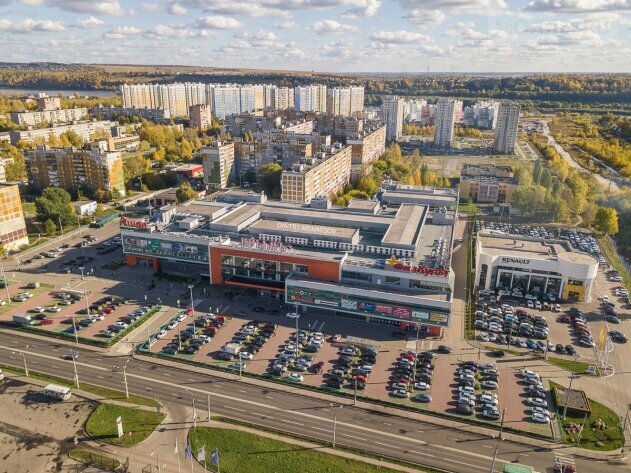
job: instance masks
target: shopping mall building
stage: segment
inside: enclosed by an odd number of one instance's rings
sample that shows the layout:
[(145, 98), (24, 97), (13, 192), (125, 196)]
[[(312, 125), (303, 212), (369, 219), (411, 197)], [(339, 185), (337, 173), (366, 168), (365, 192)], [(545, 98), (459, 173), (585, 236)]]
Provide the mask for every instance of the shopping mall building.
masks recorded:
[(593, 256), (573, 249), (569, 242), (561, 240), (547, 240), (517, 235), (508, 235), (483, 229), (477, 236), (476, 249), (476, 286), (480, 289), (502, 289), (512, 291), (518, 290), (523, 294), (529, 293), (540, 296), (549, 294), (560, 300), (589, 301), (592, 287), (598, 271), (598, 262)]
[(206, 279), (213, 285), (225, 285), (262, 295), (280, 295), (288, 303), (294, 303), (301, 307), (334, 312), (338, 315), (406, 327), (420, 325), (435, 333), (448, 325), (453, 293), (454, 275), (450, 265), (456, 212), (414, 202), (387, 206), (378, 201), (353, 201), (345, 208), (332, 208), (327, 199), (314, 199), (308, 206), (267, 202), (264, 195), (242, 192), (230, 192), (217, 199), (194, 200), (182, 205), (164, 207), (155, 211), (151, 217), (121, 218), (121, 236), (128, 265), (150, 265), (157, 271)]

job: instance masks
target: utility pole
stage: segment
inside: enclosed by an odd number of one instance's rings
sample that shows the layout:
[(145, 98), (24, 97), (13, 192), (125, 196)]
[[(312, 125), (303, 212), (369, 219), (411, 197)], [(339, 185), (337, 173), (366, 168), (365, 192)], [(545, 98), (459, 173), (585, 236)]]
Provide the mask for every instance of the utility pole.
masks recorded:
[(578, 434), (578, 437), (576, 445), (577, 449), (580, 445), (581, 437), (587, 421), (588, 414), (585, 414), (584, 419)]
[(210, 402), (210, 394), (207, 395), (207, 401), (208, 417), (208, 421), (210, 424), (211, 419)]
[(193, 319), (193, 336), (194, 338), (196, 334), (196, 330), (194, 318), (195, 318), (194, 311), (193, 291), (193, 287), (194, 287), (191, 283), (188, 287), (190, 291), (191, 309), (191, 316)]
[(80, 267), (82, 282), (83, 280), (84, 297), (86, 305), (86, 314), (90, 316), (89, 304), (87, 294), (87, 290), (86, 281), (84, 275), (84, 269), (86, 269), (82, 266)]
[(503, 428), (504, 424), (504, 419), (506, 408), (504, 408), (502, 412), (500, 430), (496, 447), (494, 453), (491, 466), (489, 472), (489, 473), (493, 473), (499, 448), (500, 443), (502, 439)]
[(77, 389), (80, 389), (79, 377), (78, 374), (76, 362), (76, 353), (72, 351), (71, 352), (71, 356), (73, 364), (74, 374), (75, 378), (75, 382)]
[(27, 378), (29, 375), (25, 354), (22, 351), (21, 354), (23, 359), (23, 363), (24, 367), (25, 375)]
[(78, 344), (79, 342), (78, 338), (78, 334), (76, 325), (76, 321), (75, 317), (72, 317), (73, 329), (74, 334), (75, 338), (75, 342)]
[(126, 399), (129, 399), (129, 394), (127, 378), (126, 373), (126, 368), (127, 364), (129, 361), (129, 359), (128, 359), (123, 366), (123, 373), (125, 389)]
[(59, 223), (62, 236), (64, 235), (62, 223), (60, 215), (58, 218)]

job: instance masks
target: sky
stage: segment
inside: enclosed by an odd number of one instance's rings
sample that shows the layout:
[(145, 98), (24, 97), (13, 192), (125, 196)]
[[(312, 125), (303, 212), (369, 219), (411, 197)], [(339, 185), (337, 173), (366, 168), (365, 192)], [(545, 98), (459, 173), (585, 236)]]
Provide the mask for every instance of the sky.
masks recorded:
[(326, 72), (631, 72), (631, 0), (152, 0), (0, 0), (0, 61), (23, 62), (46, 61), (72, 63), (169, 64), (248, 68), (308, 70)]

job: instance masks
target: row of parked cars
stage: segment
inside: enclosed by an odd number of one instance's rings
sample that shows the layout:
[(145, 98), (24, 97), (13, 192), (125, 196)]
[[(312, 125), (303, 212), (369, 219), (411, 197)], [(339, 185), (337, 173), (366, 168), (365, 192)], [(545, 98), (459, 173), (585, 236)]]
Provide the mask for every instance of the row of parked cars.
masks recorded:
[[(124, 316), (119, 317), (117, 321), (98, 333), (98, 336), (107, 338), (111, 338), (115, 336), (120, 332), (134, 325), (142, 318), (150, 312), (154, 307), (149, 305), (145, 305), (138, 308)], [(100, 313), (90, 315), (85, 319), (81, 321), (77, 327), (87, 321), (92, 320), (91, 324), (98, 320), (102, 320), (107, 315), (104, 311), (98, 312)]]
[(393, 372), (390, 378), (389, 386), (391, 395), (395, 397), (404, 398), (408, 398), (411, 390), (417, 390), (421, 392), (412, 397), (412, 401), (428, 403), (432, 401), (431, 394), (428, 392), (431, 388), (435, 365), (432, 362), (434, 358), (434, 354), (429, 351), (416, 354), (410, 351), (406, 351), (401, 353), (400, 357), (396, 360)]
[[(478, 363), (474, 361), (461, 361), (455, 375), (457, 383), (457, 391), (454, 392), (454, 397), (456, 401), (456, 412), (465, 415), (471, 415), (475, 413), (476, 407), (480, 410), (480, 415), (486, 418), (495, 420), (500, 418), (498, 398), (494, 391), (499, 388), (499, 372), (495, 363)], [(486, 389), (482, 393), (476, 394), (476, 389), (481, 388)]]
[(309, 352), (313, 353), (318, 351), (324, 341), (324, 335), (320, 332), (315, 332), (300, 330), (291, 333), (289, 339), (284, 344), (279, 347), (279, 351), (275, 360), (271, 364), (269, 371), (273, 376), (284, 376), (289, 370), (293, 371), (287, 375), (287, 380), (295, 382), (304, 382), (304, 377), (299, 373), (308, 371), (312, 367), (314, 356), (305, 352), (307, 347), (309, 347)]
[[(185, 354), (190, 355), (194, 354), (201, 350), (202, 346), (210, 342), (216, 333), (225, 323), (225, 317), (211, 313), (207, 313), (201, 315), (195, 319), (193, 323), (187, 325), (184, 329), (179, 331), (167, 345), (163, 347), (162, 352), (171, 355), (176, 354), (178, 351)], [(168, 331), (175, 329), (180, 323), (184, 321), (187, 315), (186, 313), (180, 313), (166, 324), (164, 328), (157, 333), (155, 339), (163, 338), (167, 335)], [(153, 344), (153, 341), (149, 343)]]
[[(244, 324), (234, 335), (230, 342), (223, 346), (217, 354), (218, 358), (225, 361), (230, 361), (236, 358), (241, 359), (238, 361), (247, 360), (252, 360), (255, 354), (276, 334), (277, 324), (255, 321)], [(237, 370), (239, 365), (236, 365)]]
[(534, 371), (525, 369), (520, 371), (521, 383), (524, 387), (526, 398), (525, 402), (529, 409), (528, 413), (532, 421), (538, 423), (550, 423), (550, 414), (548, 410), (548, 405), (546, 400), (547, 392), (538, 373)]
[(339, 351), (339, 356), (328, 374), (326, 382), (326, 386), (336, 389), (341, 389), (346, 382), (349, 388), (353, 388), (357, 390), (364, 390), (369, 376), (373, 370), (378, 352), (377, 348), (372, 346), (360, 347), (350, 344), (341, 347)]

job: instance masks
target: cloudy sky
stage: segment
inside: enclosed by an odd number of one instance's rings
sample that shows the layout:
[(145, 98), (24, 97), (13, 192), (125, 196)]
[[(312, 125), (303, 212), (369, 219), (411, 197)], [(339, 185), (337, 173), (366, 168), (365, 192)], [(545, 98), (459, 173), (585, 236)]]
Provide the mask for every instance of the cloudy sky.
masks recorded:
[(329, 71), (416, 72), (429, 70), (433, 72), (591, 72), (631, 72), (631, 0), (148, 0), (0, 0), (0, 43), (3, 47), (0, 61), (38, 61), (196, 65)]

